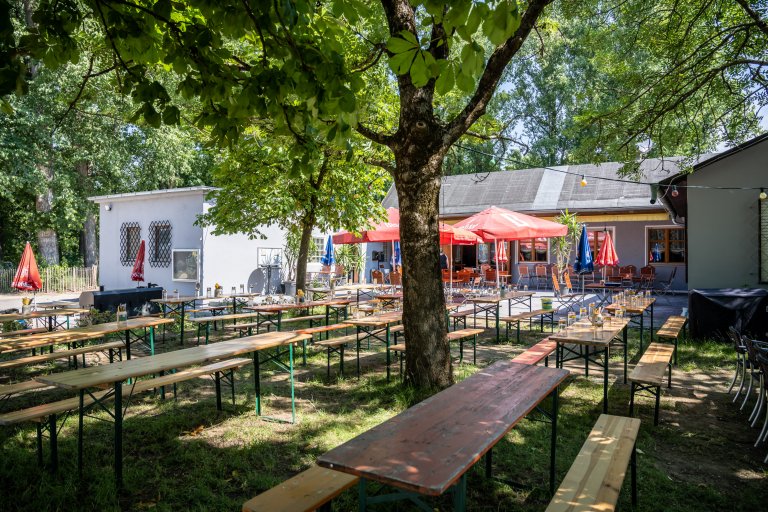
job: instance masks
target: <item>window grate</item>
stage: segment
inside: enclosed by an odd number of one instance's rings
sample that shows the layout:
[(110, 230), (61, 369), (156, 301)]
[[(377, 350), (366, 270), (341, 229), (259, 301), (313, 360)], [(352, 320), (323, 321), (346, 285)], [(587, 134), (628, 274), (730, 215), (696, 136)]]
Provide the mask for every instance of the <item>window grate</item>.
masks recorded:
[(149, 261), (151, 266), (156, 267), (169, 267), (171, 263), (172, 231), (172, 227), (170, 221), (151, 221), (149, 229)]
[(141, 241), (141, 229), (139, 223), (135, 222), (126, 222), (121, 225), (120, 236), (120, 260), (123, 266), (133, 266)]

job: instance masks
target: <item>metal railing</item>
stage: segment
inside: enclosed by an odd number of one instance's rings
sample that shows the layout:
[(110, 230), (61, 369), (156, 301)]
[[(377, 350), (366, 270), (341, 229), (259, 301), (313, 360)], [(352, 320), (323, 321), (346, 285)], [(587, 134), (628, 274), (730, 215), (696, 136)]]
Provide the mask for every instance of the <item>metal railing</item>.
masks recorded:
[[(58, 266), (39, 268), (42, 284), (42, 289), (38, 291), (45, 293), (56, 293), (79, 292), (98, 288), (98, 266), (95, 265), (90, 267), (62, 267)], [(0, 268), (0, 293), (20, 293), (11, 286), (16, 272), (16, 268)]]

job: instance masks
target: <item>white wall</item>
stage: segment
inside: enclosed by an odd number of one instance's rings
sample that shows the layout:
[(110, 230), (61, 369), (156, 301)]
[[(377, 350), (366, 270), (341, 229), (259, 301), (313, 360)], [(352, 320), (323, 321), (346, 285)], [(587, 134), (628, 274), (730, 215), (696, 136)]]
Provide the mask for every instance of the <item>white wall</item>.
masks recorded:
[[(213, 288), (216, 283), (222, 285), (225, 294), (231, 292), (231, 287), (236, 285), (238, 293), (242, 283), (247, 291), (252, 284), (254, 291), (262, 293), (265, 291), (267, 272), (258, 265), (259, 248), (269, 248), (284, 249), (285, 243), (285, 232), (275, 225), (263, 227), (260, 231), (265, 235), (266, 239), (257, 238), (252, 240), (243, 234), (217, 236), (210, 233), (211, 228), (206, 228), (203, 235), (204, 250), (203, 255), (202, 294), (206, 292), (207, 287)], [(280, 276), (281, 272), (273, 270), (271, 274), (272, 292), (281, 284)], [(205, 210), (211, 205), (205, 204)]]
[[(204, 192), (197, 191), (184, 194), (159, 194), (109, 199), (100, 204), (99, 227), (99, 282), (106, 290), (136, 287), (140, 283), (133, 282), (130, 278), (134, 257), (132, 255), (130, 264), (124, 267), (120, 261), (120, 237), (121, 225), (125, 222), (138, 222), (141, 229), (141, 237), (149, 246), (149, 226), (151, 221), (170, 221), (172, 228), (172, 248), (183, 249), (202, 249), (202, 229), (193, 223), (202, 210)], [(195, 294), (195, 283), (172, 281), (172, 267), (154, 267), (150, 264), (148, 252), (145, 262), (145, 284), (149, 282), (156, 283), (170, 290), (178, 289), (181, 295)], [(105, 209), (105, 205), (111, 205), (110, 212)]]

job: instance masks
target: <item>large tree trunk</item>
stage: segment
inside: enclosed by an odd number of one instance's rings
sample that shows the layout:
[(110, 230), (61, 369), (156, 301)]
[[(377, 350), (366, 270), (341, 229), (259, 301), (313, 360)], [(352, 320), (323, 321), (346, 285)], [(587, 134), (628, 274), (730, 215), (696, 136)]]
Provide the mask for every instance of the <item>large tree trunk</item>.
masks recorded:
[(315, 222), (315, 214), (311, 212), (305, 215), (301, 222), (302, 229), (298, 256), (297, 260), (296, 279), (296, 290), (300, 289), (306, 291), (306, 282), (307, 264), (312, 234)]
[[(42, 260), (49, 265), (56, 265), (60, 264), (59, 253), (58, 238), (55, 230), (48, 228), (39, 229), (37, 233), (38, 247)], [(52, 208), (53, 194), (52, 189), (48, 188), (36, 198), (36, 211), (42, 214), (49, 214)], [(45, 176), (47, 182), (51, 181), (53, 177), (53, 172), (49, 165), (39, 167)]]
[(400, 208), (400, 232), (403, 263), (403, 324), (409, 349), (406, 353), (406, 366), (405, 379), (407, 383), (422, 388), (445, 388), (453, 383), (450, 349), (446, 336), (447, 331), (445, 301), (439, 261), (439, 233), (438, 229), (439, 197), (443, 151), (430, 155), (426, 147), (415, 144), (396, 156), (397, 167), (394, 173)]
[(96, 223), (96, 216), (91, 210), (86, 214), (82, 234), (82, 244), (81, 251), (84, 263), (84, 266), (89, 267), (98, 264), (97, 236)]

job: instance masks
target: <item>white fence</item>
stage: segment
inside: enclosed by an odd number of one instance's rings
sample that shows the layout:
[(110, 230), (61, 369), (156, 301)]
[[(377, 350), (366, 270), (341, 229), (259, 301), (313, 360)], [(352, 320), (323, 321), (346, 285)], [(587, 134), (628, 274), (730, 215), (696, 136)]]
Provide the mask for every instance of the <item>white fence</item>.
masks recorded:
[[(90, 267), (50, 267), (40, 268), (40, 274), (43, 286), (40, 292), (55, 293), (77, 292), (94, 289), (98, 288), (98, 267), (94, 265)], [(0, 268), (0, 293), (12, 293), (19, 292), (11, 286), (16, 272), (16, 268)]]

